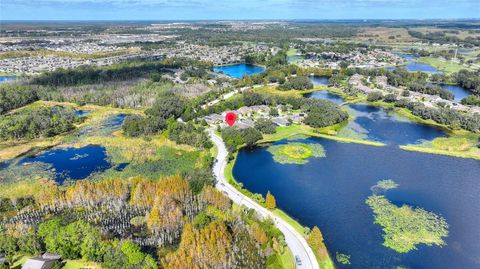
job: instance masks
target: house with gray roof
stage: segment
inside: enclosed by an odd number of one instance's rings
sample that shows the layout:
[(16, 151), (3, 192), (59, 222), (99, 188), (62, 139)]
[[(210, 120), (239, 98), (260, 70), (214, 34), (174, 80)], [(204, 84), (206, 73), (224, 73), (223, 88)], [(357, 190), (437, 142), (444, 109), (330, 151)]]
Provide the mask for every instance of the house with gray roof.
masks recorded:
[(284, 118), (280, 117), (275, 117), (277, 118), (272, 118), (272, 122), (278, 126), (290, 126), (291, 124), (291, 122)]
[(36, 257), (28, 259), (22, 266), (22, 269), (52, 269), (55, 265), (55, 263), (61, 259), (61, 255), (49, 253), (45, 253), (40, 257)]

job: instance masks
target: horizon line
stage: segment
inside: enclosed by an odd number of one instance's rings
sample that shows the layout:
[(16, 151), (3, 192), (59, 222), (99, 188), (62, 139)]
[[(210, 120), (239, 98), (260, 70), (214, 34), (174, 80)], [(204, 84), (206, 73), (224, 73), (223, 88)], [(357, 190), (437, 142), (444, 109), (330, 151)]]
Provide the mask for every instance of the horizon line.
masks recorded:
[(480, 21), (480, 17), (476, 18), (470, 18), (461, 17), (457, 18), (401, 18), (397, 19), (385, 18), (381, 19), (377, 18), (373, 19), (366, 18), (336, 19), (289, 19), (285, 18), (271, 19), (207, 19), (93, 19), (48, 19), (0, 19), (0, 22), (67, 22), (139, 22), (162, 21), (179, 21), (183, 22), (202, 21), (433, 21), (437, 20), (452, 21), (456, 21), (469, 20)]

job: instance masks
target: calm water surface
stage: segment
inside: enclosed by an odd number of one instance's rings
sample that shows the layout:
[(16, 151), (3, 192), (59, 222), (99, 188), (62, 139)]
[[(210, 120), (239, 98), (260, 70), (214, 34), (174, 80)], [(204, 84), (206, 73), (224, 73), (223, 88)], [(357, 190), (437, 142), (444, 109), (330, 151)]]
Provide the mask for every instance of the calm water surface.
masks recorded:
[(213, 71), (218, 73), (222, 73), (229, 76), (240, 79), (245, 75), (252, 75), (260, 73), (264, 71), (266, 69), (263, 67), (254, 65), (246, 64), (237, 64), (233, 65), (217, 66), (213, 68)]
[[(444, 73), (428, 64), (416, 62), (414, 61), (419, 58), (418, 56), (410, 54), (400, 54), (398, 55), (404, 58), (404, 59), (408, 61), (408, 62), (405, 66), (401, 66), (406, 69), (410, 72), (418, 72), (437, 73)], [(399, 67), (389, 67), (385, 70), (392, 71)]]
[(421, 143), (425, 140), (432, 140), (438, 137), (445, 137), (447, 136), (441, 129), (428, 125), (414, 123), (383, 108), (364, 104), (351, 104), (347, 106), (354, 120), (351, 120), (345, 128), (349, 128), (354, 131), (364, 135), (370, 140), (376, 141), (388, 144), (397, 144), (399, 145)]
[[(432, 140), (438, 137), (446, 137), (445, 132), (440, 129), (432, 126), (414, 123), (405, 118), (388, 111), (383, 108), (364, 104), (351, 104), (346, 106), (352, 119), (343, 129), (348, 129), (357, 133), (369, 140), (376, 141), (388, 144), (411, 144), (420, 143), (426, 140)], [(307, 95), (307, 97), (328, 100), (338, 104), (344, 101), (342, 97), (325, 91), (318, 91)]]
[(79, 148), (53, 149), (39, 155), (32, 157), (26, 157), (20, 160), (18, 165), (28, 165), (28, 163), (37, 162), (42, 162), (51, 165), (55, 170), (55, 181), (61, 184), (68, 179), (76, 180), (83, 179), (95, 172), (101, 172), (111, 167), (111, 165), (107, 159), (107, 156), (105, 148), (97, 145), (91, 145)]
[(316, 91), (305, 95), (305, 97), (317, 99), (327, 100), (333, 102), (337, 104), (340, 104), (344, 102), (344, 99), (340, 96), (329, 92), (324, 90), (320, 90), (322, 91)]
[(117, 114), (113, 116), (112, 116), (105, 121), (104, 123), (104, 127), (118, 127), (122, 125), (125, 119), (128, 115), (129, 114)]
[(471, 92), (464, 88), (458, 85), (451, 85), (441, 84), (440, 86), (444, 89), (454, 94), (454, 100), (458, 102), (459, 102), (466, 97), (472, 94)]
[[(305, 143), (320, 143), (325, 147), (327, 158), (311, 158), (308, 163), (303, 165), (281, 164), (274, 162), (266, 147), (259, 147), (252, 150), (241, 150), (233, 171), (235, 178), (251, 191), (265, 195), (269, 190), (276, 196), (278, 206), (303, 224), (310, 227), (317, 225), (322, 231), (328, 248), (333, 257), (339, 252), (351, 255), (351, 266), (336, 265), (340, 268), (395, 268), (401, 266), (408, 268), (480, 268), (480, 187), (478, 175), (480, 174), (480, 161), (475, 160), (404, 151), (395, 146), (376, 147), (317, 138), (299, 140)], [(397, 205), (407, 204), (424, 208), (444, 217), (450, 226), (449, 235), (445, 240), (447, 245), (443, 247), (418, 245), (418, 249), (403, 255), (382, 245), (383, 241), (381, 226), (374, 224), (373, 212), (364, 202), (371, 193), (370, 188), (380, 179), (392, 179), (399, 183), (399, 188), (386, 192), (387, 198)]]
[(86, 110), (76, 110), (75, 112), (75, 116), (80, 117), (87, 115), (92, 111)]
[(16, 79), (16, 76), (0, 76), (0, 83), (3, 82)]

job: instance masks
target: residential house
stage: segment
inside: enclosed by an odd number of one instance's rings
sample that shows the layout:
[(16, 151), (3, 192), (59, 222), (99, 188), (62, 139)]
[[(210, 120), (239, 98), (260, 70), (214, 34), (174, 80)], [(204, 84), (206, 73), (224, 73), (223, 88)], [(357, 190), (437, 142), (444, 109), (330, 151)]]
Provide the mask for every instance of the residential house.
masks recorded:
[(23, 263), (22, 269), (51, 269), (54, 267), (55, 263), (61, 259), (61, 256), (57, 254), (48, 253), (44, 253), (41, 257), (36, 257), (28, 259), (24, 264)]
[(289, 126), (291, 125), (291, 121), (290, 123), (287, 119), (280, 117), (275, 117), (277, 118), (272, 118), (272, 122), (276, 124), (278, 126)]

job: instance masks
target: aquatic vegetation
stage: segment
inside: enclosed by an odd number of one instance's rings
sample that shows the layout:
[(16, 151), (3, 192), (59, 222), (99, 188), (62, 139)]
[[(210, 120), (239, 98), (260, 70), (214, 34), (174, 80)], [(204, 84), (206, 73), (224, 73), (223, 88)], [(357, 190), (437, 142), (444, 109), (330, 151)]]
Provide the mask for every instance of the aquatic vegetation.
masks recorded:
[(378, 181), (376, 185), (372, 186), (371, 189), (374, 194), (378, 194), (380, 192), (396, 188), (400, 185), (396, 183), (396, 182), (390, 179), (386, 179), (388, 180), (382, 180)]
[[(448, 224), (444, 218), (431, 212), (427, 211), (422, 208), (414, 208), (408, 205), (403, 205), (399, 207), (390, 202), (384, 195), (374, 195), (367, 197), (366, 204), (370, 206), (374, 213), (375, 219), (374, 223), (382, 225), (384, 234), (384, 241), (383, 245), (392, 249), (400, 253), (406, 253), (417, 248), (417, 244), (424, 244), (428, 246), (436, 245), (441, 246), (445, 245), (443, 238), (448, 236)], [(377, 183), (376, 187), (387, 189), (396, 188), (398, 185), (391, 180), (382, 180)]]
[(8, 165), (7, 163), (5, 168), (0, 170), (0, 185), (4, 186), (5, 184), (9, 184), (18, 182), (22, 181), (26, 179), (34, 179), (38, 178), (49, 179), (53, 179), (55, 176), (55, 171), (51, 164), (44, 163), (38, 162), (33, 162), (20, 165), (12, 164)]
[(268, 151), (272, 154), (274, 160), (279, 163), (286, 164), (304, 164), (308, 162), (307, 158), (314, 157), (321, 158), (326, 156), (325, 150), (321, 144), (314, 144), (292, 143), (287, 143), (289, 144), (273, 145), (268, 147)]
[(336, 253), (336, 258), (337, 262), (338, 262), (344, 265), (349, 265), (351, 264), (350, 259), (350, 255), (345, 254), (337, 252)]

